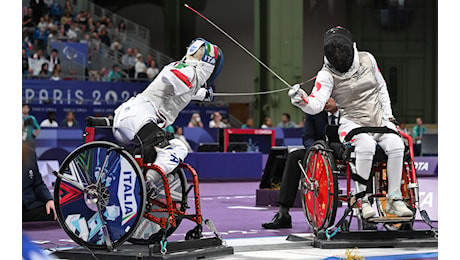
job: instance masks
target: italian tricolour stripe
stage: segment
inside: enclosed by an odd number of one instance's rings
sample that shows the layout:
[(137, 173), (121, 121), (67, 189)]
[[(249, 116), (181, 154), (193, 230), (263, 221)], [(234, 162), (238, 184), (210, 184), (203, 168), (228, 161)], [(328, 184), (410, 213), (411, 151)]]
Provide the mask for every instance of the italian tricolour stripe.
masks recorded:
[(218, 54), (218, 50), (216, 45), (211, 44), (207, 42), (205, 43), (206, 45), (206, 51), (208, 54), (208, 56), (210, 56), (216, 59), (217, 59)]

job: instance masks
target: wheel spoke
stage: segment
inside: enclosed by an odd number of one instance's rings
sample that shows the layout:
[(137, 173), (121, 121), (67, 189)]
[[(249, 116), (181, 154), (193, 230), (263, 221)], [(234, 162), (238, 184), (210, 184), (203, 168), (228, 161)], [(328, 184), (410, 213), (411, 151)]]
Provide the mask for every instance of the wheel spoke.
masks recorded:
[(60, 178), (64, 179), (67, 182), (71, 184), (78, 189), (82, 191), (84, 190), (84, 186), (81, 184), (71, 179), (67, 176), (63, 174), (58, 172), (54, 172), (57, 177)]
[(66, 233), (77, 243), (88, 248), (112, 250), (129, 238), (139, 224), (145, 209), (145, 188), (142, 183), (143, 176), (136, 162), (129, 153), (115, 144), (104, 141), (95, 141), (81, 146), (74, 150), (64, 161), (59, 171), (55, 173), (57, 177), (54, 195), (58, 220)]

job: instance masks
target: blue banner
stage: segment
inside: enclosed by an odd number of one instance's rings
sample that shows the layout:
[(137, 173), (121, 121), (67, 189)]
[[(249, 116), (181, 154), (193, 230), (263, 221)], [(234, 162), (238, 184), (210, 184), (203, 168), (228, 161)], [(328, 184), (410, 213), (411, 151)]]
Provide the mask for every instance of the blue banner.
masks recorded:
[[(138, 93), (142, 92), (148, 85), (148, 82), (105, 82), (83, 81), (68, 81), (64, 80), (60, 81), (44, 80), (22, 80), (22, 101), (29, 104), (31, 109), (30, 114), (35, 116), (40, 124), (47, 116), (47, 112), (52, 111), (56, 112), (57, 120), (59, 124), (65, 117), (67, 111), (73, 111), (82, 129), (85, 125), (85, 118), (89, 116), (104, 116), (113, 115), (116, 108), (122, 103)], [(207, 127), (213, 112), (218, 111), (224, 116), (228, 116), (228, 107), (224, 106), (215, 106), (214, 104), (205, 102), (192, 102), (181, 112), (176, 120), (173, 124), (175, 126), (187, 126), (188, 123), (193, 113), (199, 113), (205, 127)]]
[(75, 42), (59, 41), (53, 41), (51, 44), (52, 48), (58, 50), (60, 54), (60, 56), (68, 60), (72, 60), (77, 63), (81, 65), (87, 66), (88, 64), (88, 44), (86, 43)]

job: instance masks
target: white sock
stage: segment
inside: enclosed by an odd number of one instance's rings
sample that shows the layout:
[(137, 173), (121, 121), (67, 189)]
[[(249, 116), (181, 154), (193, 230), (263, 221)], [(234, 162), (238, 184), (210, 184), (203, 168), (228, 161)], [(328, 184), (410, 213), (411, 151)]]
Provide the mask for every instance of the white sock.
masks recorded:
[(388, 192), (389, 196), (395, 198), (395, 197), (400, 198), (402, 197), (401, 192), (401, 181), (402, 175), (403, 161), (403, 157), (401, 156), (394, 156), (388, 155), (387, 168), (388, 190)]

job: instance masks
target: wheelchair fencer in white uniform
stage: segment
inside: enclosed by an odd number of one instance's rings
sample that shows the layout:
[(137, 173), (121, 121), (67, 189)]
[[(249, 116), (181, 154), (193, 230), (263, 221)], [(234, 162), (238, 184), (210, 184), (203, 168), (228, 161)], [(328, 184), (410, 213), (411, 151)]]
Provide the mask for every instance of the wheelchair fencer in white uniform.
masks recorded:
[[(358, 127), (381, 127), (386, 126), (396, 131), (396, 125), (392, 122), (394, 118), (392, 113), (391, 104), (386, 83), (378, 68), (377, 63), (373, 55), (367, 52), (358, 52), (355, 41), (353, 42), (351, 33), (347, 29), (338, 26), (326, 31), (324, 38), (324, 66), (317, 74), (316, 81), (310, 96), (296, 84), (288, 93), (292, 104), (308, 114), (316, 114), (323, 110), (325, 104), (329, 97), (333, 97), (342, 113), (338, 133), (342, 143), (347, 133)], [(398, 135), (392, 134), (376, 134), (362, 133), (357, 135), (351, 140), (356, 156), (356, 167), (357, 173), (362, 180), (355, 185), (356, 193), (366, 193), (366, 183), (370, 175), (373, 157), (375, 153), (377, 144), (383, 149), (388, 158), (387, 163), (388, 187), (387, 197), (389, 202), (386, 207), (386, 212), (400, 216), (412, 216), (412, 211), (402, 202), (401, 184), (404, 150), (404, 143)], [(363, 215), (365, 219), (375, 216), (375, 212), (369, 202), (366, 194), (363, 198)]]
[[(118, 141), (125, 143), (133, 141), (138, 135), (145, 149), (144, 156), (144, 161), (153, 163), (163, 169), (167, 174), (171, 172), (178, 166), (179, 162), (184, 160), (188, 153), (186, 146), (180, 140), (174, 139), (167, 140), (162, 129), (172, 124), (180, 113), (192, 100), (207, 101), (212, 100), (212, 85), (214, 80), (218, 75), (223, 65), (224, 58), (221, 49), (216, 45), (197, 37), (189, 46), (184, 57), (179, 61), (173, 62), (165, 66), (154, 80), (148, 86), (145, 90), (119, 106), (115, 111), (113, 132)], [(160, 176), (152, 171), (147, 173), (147, 183)]]

